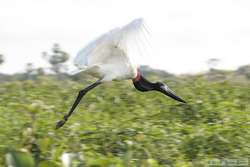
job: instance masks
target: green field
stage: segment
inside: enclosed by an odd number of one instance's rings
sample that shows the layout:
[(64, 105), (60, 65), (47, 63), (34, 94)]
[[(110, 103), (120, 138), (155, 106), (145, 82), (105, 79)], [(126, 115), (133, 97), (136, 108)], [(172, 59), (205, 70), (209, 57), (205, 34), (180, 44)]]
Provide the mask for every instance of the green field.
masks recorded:
[(59, 80), (49, 76), (41, 76), (31, 80), (16, 80), (0, 83), (0, 166), (4, 166), (10, 155), (18, 167), (31, 167), (35, 166), (44, 167), (62, 166), (61, 157), (63, 153), (76, 153), (71, 166), (111, 167), (164, 167), (169, 166), (178, 167), (207, 166), (210, 161), (215, 159), (224, 160), (229, 159), (238, 160), (250, 158), (250, 82), (235, 83), (228, 80), (218, 81), (208, 81), (203, 75), (173, 79), (161, 78), (151, 75), (153, 80), (158, 78), (166, 83), (189, 103), (181, 104), (157, 92), (140, 93), (134, 89), (131, 81), (107, 83), (98, 87), (86, 95), (68, 122), (60, 130), (55, 130), (55, 124), (67, 112), (79, 90), (89, 84), (89, 80), (83, 82), (75, 81), (69, 79)]

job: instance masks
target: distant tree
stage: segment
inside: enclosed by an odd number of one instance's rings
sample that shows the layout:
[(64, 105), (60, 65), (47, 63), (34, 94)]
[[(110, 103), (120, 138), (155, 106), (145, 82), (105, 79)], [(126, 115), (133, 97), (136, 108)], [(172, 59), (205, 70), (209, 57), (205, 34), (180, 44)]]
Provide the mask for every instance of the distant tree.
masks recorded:
[(31, 75), (33, 75), (35, 71), (34, 67), (32, 63), (27, 63), (26, 66), (25, 70), (26, 69), (25, 75), (26, 75), (25, 79), (33, 79), (33, 76)]
[(207, 60), (207, 64), (209, 69), (215, 69), (218, 65), (220, 63), (220, 59), (215, 58), (211, 58)]
[(0, 55), (0, 64), (3, 64), (4, 62), (4, 57), (1, 53)]
[(39, 75), (45, 75), (44, 69), (42, 68), (37, 68), (36, 70), (36, 74)]
[(69, 57), (69, 54), (61, 49), (59, 45), (60, 44), (54, 44), (52, 48), (52, 53), (50, 54), (46, 52), (44, 52), (42, 53), (44, 58), (50, 63), (52, 67), (51, 68), (52, 71), (57, 74), (62, 73), (65, 68), (65, 67), (64, 63), (68, 61)]
[(236, 72), (238, 75), (245, 75), (249, 80), (250, 78), (250, 65), (244, 65), (246, 66), (239, 67)]
[(30, 74), (34, 71), (34, 67), (32, 63), (27, 63), (26, 66), (26, 73)]

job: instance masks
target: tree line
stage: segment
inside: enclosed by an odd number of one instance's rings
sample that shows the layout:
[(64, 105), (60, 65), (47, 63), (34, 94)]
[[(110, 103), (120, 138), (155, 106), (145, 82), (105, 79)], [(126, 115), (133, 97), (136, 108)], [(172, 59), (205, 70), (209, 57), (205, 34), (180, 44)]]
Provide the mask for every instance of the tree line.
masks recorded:
[[(50, 65), (49, 73), (58, 74), (67, 72), (67, 67), (65, 64), (69, 59), (70, 55), (65, 51), (64, 51), (58, 43), (55, 43), (49, 52), (46, 51), (42, 52), (42, 58), (47, 61)], [(35, 73), (38, 74), (44, 74), (45, 72), (46, 71), (42, 68), (35, 68), (33, 64), (34, 63), (27, 63), (26, 66), (26, 73), (31, 75)], [(5, 62), (5, 58), (3, 54), (0, 54), (0, 65), (1, 65)]]

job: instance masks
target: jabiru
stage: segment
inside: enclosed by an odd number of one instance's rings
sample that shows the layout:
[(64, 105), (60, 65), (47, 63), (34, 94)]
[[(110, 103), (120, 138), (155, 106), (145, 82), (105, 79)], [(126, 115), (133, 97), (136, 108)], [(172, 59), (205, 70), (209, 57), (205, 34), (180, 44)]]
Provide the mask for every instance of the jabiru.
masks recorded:
[(83, 96), (92, 89), (105, 82), (116, 80), (126, 80), (131, 79), (135, 88), (140, 91), (144, 92), (151, 91), (157, 91), (162, 93), (182, 103), (186, 103), (183, 99), (176, 95), (168, 86), (161, 82), (150, 82), (142, 75), (139, 67), (135, 60), (136, 56), (141, 55), (144, 50), (145, 45), (147, 38), (148, 31), (142, 18), (134, 20), (128, 24), (122, 27), (116, 28), (102, 35), (93, 41), (91, 42), (78, 53), (73, 63), (78, 67), (78, 70), (74, 73), (78, 73), (83, 71), (98, 78), (96, 82), (79, 91), (79, 93), (76, 99), (68, 113), (64, 116), (63, 120), (59, 121), (56, 126), (56, 130), (57, 129), (63, 126), (75, 109), (80, 102)]

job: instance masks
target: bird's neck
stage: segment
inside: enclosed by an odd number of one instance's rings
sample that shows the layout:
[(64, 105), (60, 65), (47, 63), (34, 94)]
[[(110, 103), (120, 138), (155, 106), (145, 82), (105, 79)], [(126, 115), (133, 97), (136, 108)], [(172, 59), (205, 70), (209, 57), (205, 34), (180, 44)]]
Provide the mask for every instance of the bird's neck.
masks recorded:
[(133, 82), (136, 82), (140, 80), (141, 78), (141, 73), (138, 67), (137, 70), (135, 78), (133, 78)]
[(145, 78), (139, 73), (138, 73), (136, 77), (133, 79), (133, 83), (136, 89), (143, 92), (146, 91), (157, 90), (156, 85), (156, 84), (149, 81)]

